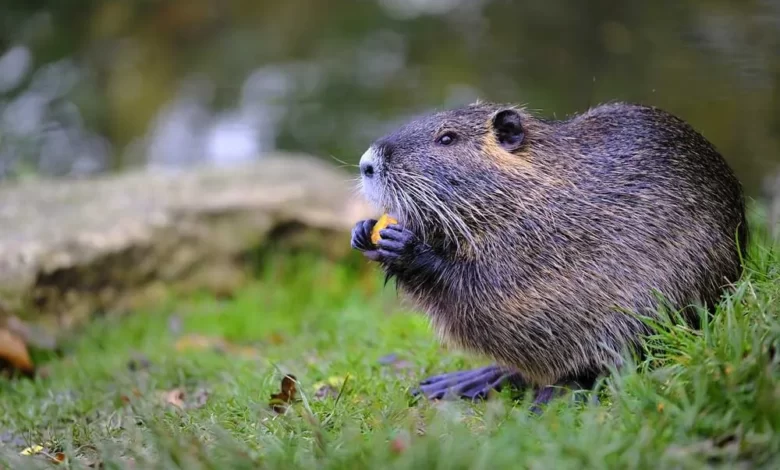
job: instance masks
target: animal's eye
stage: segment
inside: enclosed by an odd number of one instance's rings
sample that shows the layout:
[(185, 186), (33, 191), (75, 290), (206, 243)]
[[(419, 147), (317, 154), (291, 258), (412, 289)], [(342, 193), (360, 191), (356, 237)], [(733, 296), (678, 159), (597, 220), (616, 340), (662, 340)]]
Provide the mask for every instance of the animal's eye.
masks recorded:
[(450, 145), (455, 142), (455, 141), (457, 137), (455, 133), (451, 132), (447, 132), (436, 139), (436, 143), (442, 145), (446, 146)]

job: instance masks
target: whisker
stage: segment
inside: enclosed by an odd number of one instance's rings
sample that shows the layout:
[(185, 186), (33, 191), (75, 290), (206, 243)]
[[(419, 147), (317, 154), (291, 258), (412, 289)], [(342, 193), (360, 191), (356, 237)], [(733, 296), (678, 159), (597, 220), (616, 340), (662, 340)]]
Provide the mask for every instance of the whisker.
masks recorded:
[(340, 168), (341, 167), (350, 167), (357, 168), (360, 166), (359, 165), (346, 162), (342, 160), (341, 160), (334, 156), (330, 154), (327, 155), (335, 161), (341, 164)]

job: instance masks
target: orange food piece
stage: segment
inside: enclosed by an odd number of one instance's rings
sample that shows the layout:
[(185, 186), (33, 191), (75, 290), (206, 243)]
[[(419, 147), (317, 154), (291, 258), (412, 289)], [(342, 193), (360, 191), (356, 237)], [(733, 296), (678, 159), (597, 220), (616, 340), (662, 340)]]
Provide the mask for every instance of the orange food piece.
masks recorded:
[(391, 224), (396, 224), (398, 221), (392, 217), (387, 214), (383, 214), (379, 219), (372, 229), (371, 240), (374, 245), (378, 244), (380, 237), (379, 232)]

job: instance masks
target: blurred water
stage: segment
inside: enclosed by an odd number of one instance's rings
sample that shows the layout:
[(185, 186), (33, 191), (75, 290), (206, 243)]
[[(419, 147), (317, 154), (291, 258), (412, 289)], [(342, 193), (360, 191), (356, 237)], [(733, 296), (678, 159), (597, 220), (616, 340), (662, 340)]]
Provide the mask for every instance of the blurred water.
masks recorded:
[(780, 165), (780, 0), (663, 0), (651, 2), (608, 0), (553, 0), (517, 2), (506, 0), (285, 0), (192, 0), (100, 2), (90, 0), (4, 1), (0, 21), (0, 180), (36, 172), (59, 176), (85, 175), (143, 165), (177, 167), (202, 162), (227, 165), (252, 159), (271, 149), (303, 151), (354, 163), (372, 139), (414, 114), (482, 99), (517, 102), (558, 118), (607, 100), (629, 100), (662, 106), (688, 120), (721, 148), (752, 195), (757, 193), (763, 178)]

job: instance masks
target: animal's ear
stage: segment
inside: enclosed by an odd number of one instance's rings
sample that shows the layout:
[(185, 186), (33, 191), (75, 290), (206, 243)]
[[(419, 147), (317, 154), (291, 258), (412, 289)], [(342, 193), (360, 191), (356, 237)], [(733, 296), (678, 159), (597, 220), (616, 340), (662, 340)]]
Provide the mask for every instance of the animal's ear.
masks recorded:
[(506, 150), (511, 152), (519, 149), (523, 142), (524, 138), (524, 133), (521, 121), (521, 117), (519, 113), (512, 109), (508, 109), (498, 112), (493, 119), (493, 128), (499, 144)]

